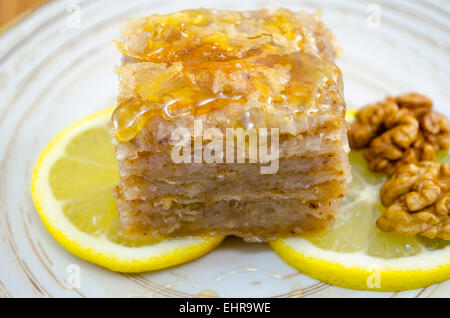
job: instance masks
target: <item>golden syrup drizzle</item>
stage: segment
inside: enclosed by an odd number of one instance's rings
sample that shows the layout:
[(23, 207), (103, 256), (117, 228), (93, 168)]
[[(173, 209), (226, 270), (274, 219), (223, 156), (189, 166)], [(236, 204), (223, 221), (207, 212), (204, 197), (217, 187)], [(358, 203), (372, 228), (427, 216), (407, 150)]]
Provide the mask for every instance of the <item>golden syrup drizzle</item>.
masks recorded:
[[(120, 104), (113, 114), (113, 121), (117, 139), (123, 142), (133, 139), (152, 116), (160, 116), (166, 120), (173, 120), (185, 116), (195, 116), (226, 108), (231, 103), (238, 103), (244, 105), (247, 101), (247, 95), (252, 91), (257, 91), (262, 107), (269, 108), (282, 103), (286, 109), (287, 115), (317, 111), (322, 97), (322, 89), (328, 87), (333, 87), (337, 92), (341, 92), (341, 75), (339, 69), (332, 62), (313, 56), (307, 55), (291, 54), (286, 56), (272, 55), (259, 58), (249, 65), (248, 63), (240, 63), (247, 68), (244, 73), (249, 75), (249, 87), (241, 90), (229, 86), (222, 91), (214, 93), (211, 88), (214, 76), (207, 77), (201, 84), (191, 82), (186, 80), (189, 74), (207, 72), (205, 68), (189, 66), (180, 71), (181, 75), (172, 78), (162, 75), (160, 76), (167, 79), (158, 85), (152, 82), (152, 87), (144, 84), (138, 86), (135, 97)], [(270, 68), (276, 65), (290, 66), (290, 79), (281, 92), (271, 92), (269, 84), (264, 76), (252, 73), (256, 68)], [(208, 62), (211, 72), (215, 70), (214, 63)], [(160, 88), (164, 85), (171, 89)]]
[[(209, 58), (219, 60), (230, 60), (240, 58), (246, 58), (258, 52), (267, 51), (274, 53), (281, 53), (287, 51), (286, 43), (276, 43), (272, 40), (274, 35), (278, 35), (288, 40), (290, 52), (296, 50), (302, 45), (304, 31), (294, 13), (285, 9), (278, 9), (272, 14), (267, 14), (256, 17), (247, 17), (241, 12), (228, 12), (224, 14), (219, 14), (206, 10), (187, 10), (165, 15), (152, 15), (147, 18), (142, 31), (148, 33), (147, 47), (143, 52), (137, 53), (130, 49), (122, 42), (116, 42), (117, 48), (124, 54), (145, 61), (157, 63), (172, 63), (182, 60), (191, 60)], [(240, 29), (244, 23), (247, 30), (255, 30), (250, 34), (241, 35), (244, 31)], [(230, 33), (231, 25), (235, 32)]]
[(203, 290), (202, 290), (197, 294), (193, 297), (196, 298), (219, 298), (219, 296), (217, 292), (213, 290), (205, 289)]
[[(279, 10), (257, 23), (261, 24), (264, 31), (242, 41), (230, 38), (225, 32), (217, 32), (213, 34), (202, 34), (202, 30), (212, 22), (238, 24), (243, 15), (238, 12), (222, 16), (213, 15), (207, 10), (188, 10), (165, 16), (153, 16), (147, 19), (146, 30), (151, 33), (147, 49), (143, 54), (138, 55), (129, 52), (123, 44), (118, 43), (118, 50), (143, 62), (164, 63), (167, 67), (156, 74), (137, 81), (132, 98), (121, 103), (112, 115), (116, 138), (122, 142), (132, 140), (152, 117), (160, 116), (166, 120), (172, 120), (185, 116), (197, 116), (225, 108), (232, 103), (239, 103), (244, 108), (249, 101), (249, 95), (270, 113), (270, 108), (277, 105), (282, 105), (286, 115), (291, 117), (297, 113), (317, 112), (323, 89), (333, 88), (338, 95), (342, 90), (342, 83), (340, 71), (334, 63), (319, 56), (294, 52), (289, 49), (276, 46), (272, 40), (273, 34), (281, 34), (289, 40), (300, 41), (298, 22), (289, 10)], [(280, 67), (288, 72), (288, 81), (279, 87), (273, 82), (279, 78), (270, 73)], [(219, 75), (227, 79), (227, 85), (215, 87)]]

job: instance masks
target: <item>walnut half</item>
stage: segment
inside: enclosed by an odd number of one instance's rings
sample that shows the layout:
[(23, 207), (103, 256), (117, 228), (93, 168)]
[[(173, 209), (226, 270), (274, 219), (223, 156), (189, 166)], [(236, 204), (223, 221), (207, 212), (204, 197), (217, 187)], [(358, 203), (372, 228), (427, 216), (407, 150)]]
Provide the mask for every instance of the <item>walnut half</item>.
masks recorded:
[(417, 164), (410, 164), (401, 166), (393, 176), (382, 188), (380, 195), (382, 202), (387, 208), (383, 216), (378, 219), (376, 224), (380, 230), (387, 232), (394, 232), (399, 235), (406, 236), (412, 236), (418, 234), (430, 238), (440, 238), (446, 240), (450, 240), (450, 218), (449, 214), (450, 204), (450, 167), (446, 164), (441, 164), (430, 161), (423, 161)]
[(446, 117), (432, 110), (432, 101), (426, 96), (415, 93), (411, 93), (394, 98), (390, 96), (385, 100), (376, 104), (367, 106), (359, 111), (349, 133), (350, 146), (354, 149), (366, 148), (364, 154), (372, 171), (379, 171), (392, 175), (397, 169), (403, 165), (427, 160), (431, 161), (435, 160), (437, 152), (450, 146), (450, 124)]

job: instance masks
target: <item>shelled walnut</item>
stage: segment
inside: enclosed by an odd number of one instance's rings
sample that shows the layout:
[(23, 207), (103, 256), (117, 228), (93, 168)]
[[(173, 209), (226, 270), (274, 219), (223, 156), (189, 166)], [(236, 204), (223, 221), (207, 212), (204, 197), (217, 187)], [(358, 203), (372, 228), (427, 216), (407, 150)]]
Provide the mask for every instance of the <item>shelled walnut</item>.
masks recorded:
[(390, 180), (382, 187), (380, 195), (382, 203), (387, 207), (386, 212), (377, 221), (377, 225), (380, 230), (388, 232), (392, 231), (399, 235), (406, 236), (412, 236), (418, 234), (430, 238), (440, 238), (446, 240), (450, 240), (450, 218), (449, 214), (450, 204), (450, 167), (446, 164), (441, 164), (430, 161), (424, 161), (417, 164), (411, 164), (400, 167)]
[(364, 154), (372, 171), (379, 171), (392, 175), (397, 169), (403, 165), (427, 160), (431, 161), (435, 160), (437, 152), (450, 146), (450, 123), (446, 117), (432, 110), (432, 101), (426, 96), (415, 93), (411, 93), (397, 97), (389, 97), (385, 100), (376, 104), (367, 106), (359, 111), (349, 133), (350, 146), (354, 149), (366, 148)]

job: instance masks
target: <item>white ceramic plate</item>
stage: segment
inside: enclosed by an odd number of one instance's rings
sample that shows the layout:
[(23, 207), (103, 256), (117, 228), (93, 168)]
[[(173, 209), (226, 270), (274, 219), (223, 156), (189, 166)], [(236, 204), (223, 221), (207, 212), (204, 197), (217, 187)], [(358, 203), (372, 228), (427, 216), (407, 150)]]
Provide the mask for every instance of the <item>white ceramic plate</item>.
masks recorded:
[[(420, 290), (397, 293), (360, 292), (333, 287), (300, 274), (284, 263), (264, 244), (245, 244), (237, 239), (226, 240), (218, 249), (200, 259), (184, 265), (157, 272), (135, 275), (118, 274), (95, 266), (73, 256), (56, 243), (44, 228), (33, 206), (29, 192), (30, 175), (35, 161), (43, 148), (58, 131), (74, 121), (114, 103), (117, 87), (117, 79), (112, 70), (121, 57), (111, 41), (118, 38), (119, 21), (127, 17), (141, 16), (154, 12), (169, 12), (186, 8), (207, 7), (237, 9), (280, 6), (296, 9), (322, 9), (326, 23), (334, 32), (344, 51), (344, 57), (338, 61), (344, 75), (346, 100), (353, 107), (381, 99), (386, 95), (414, 91), (422, 92), (432, 97), (438, 110), (449, 116), (450, 32), (450, 4), (444, 1), (403, 1), (377, 0), (377, 4), (359, 0), (323, 1), (280, 0), (274, 1), (198, 1), (78, 0), (51, 2), (35, 10), (32, 14), (0, 35), (0, 296), (59, 297), (95, 296), (166, 297), (193, 296), (201, 292), (224, 297), (335, 297), (450, 296), (450, 281)], [(68, 288), (66, 281), (75, 267), (70, 264), (78, 265), (81, 272), (81, 288)]]

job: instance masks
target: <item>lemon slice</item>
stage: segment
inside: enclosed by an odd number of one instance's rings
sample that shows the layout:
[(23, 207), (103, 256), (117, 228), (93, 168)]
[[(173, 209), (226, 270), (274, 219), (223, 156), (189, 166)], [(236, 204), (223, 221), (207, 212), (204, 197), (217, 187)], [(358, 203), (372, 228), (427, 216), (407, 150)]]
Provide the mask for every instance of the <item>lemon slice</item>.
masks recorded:
[(45, 148), (35, 166), (31, 183), (31, 194), (38, 213), (48, 230), (58, 242), (70, 252), (86, 260), (114, 271), (127, 272), (139, 272), (161, 269), (190, 261), (203, 255), (215, 248), (223, 239), (223, 237), (202, 236), (167, 239), (159, 242), (128, 240), (119, 229), (119, 218), (113, 193), (113, 187), (119, 181), (118, 166), (114, 156), (114, 147), (111, 140), (109, 123), (113, 109), (111, 108), (88, 117), (63, 130)]
[[(351, 190), (343, 201), (341, 215), (336, 219), (332, 230), (325, 235), (308, 238), (294, 237), (278, 240), (270, 243), (273, 250), (287, 263), (301, 272), (316, 279), (338, 286), (346, 288), (363, 290), (394, 291), (417, 289), (450, 279), (450, 242), (438, 239), (430, 240), (419, 236), (408, 238), (401, 237), (391, 233), (386, 233), (379, 231), (375, 224), (376, 219), (385, 211), (379, 199), (379, 192), (387, 177), (383, 175), (370, 172), (361, 151), (351, 151), (350, 156), (353, 179)], [(438, 157), (439, 161), (450, 162), (450, 155), (446, 152), (441, 152)]]

